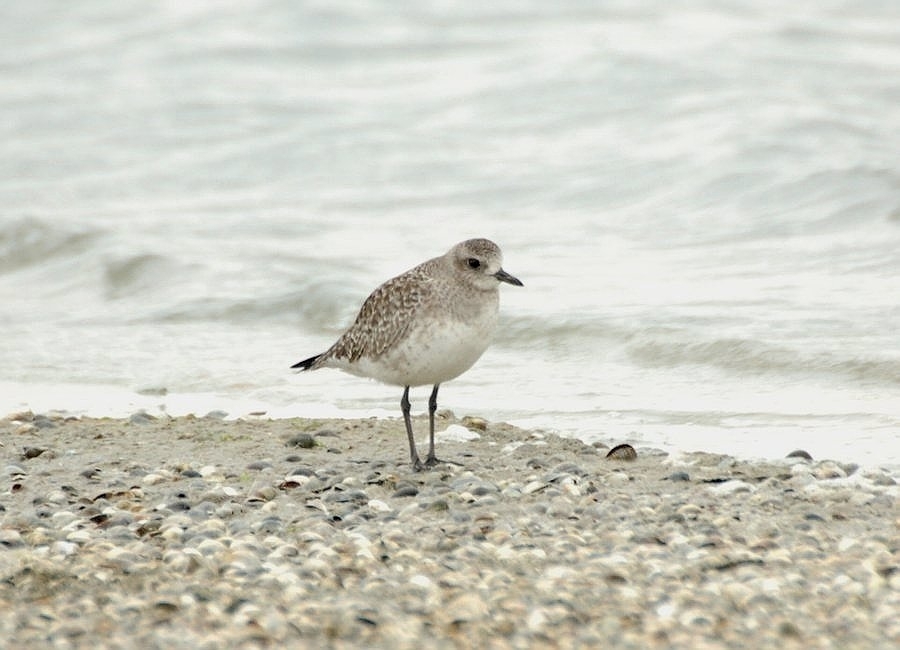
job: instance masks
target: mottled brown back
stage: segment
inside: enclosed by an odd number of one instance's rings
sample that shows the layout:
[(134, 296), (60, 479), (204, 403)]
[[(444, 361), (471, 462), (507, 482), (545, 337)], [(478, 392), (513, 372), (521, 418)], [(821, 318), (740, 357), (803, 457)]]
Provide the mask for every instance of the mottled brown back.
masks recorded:
[(429, 271), (437, 260), (430, 260), (382, 284), (364, 302), (353, 324), (319, 360), (317, 366), (330, 359), (345, 359), (352, 362), (364, 357), (376, 359), (406, 336), (418, 310), (428, 301), (428, 294), (433, 287)]

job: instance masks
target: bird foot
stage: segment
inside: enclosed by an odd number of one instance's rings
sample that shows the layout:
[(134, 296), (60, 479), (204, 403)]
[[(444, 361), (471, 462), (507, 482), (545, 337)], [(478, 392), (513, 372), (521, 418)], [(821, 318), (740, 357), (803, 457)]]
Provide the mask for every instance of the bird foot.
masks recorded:
[(457, 462), (440, 459), (432, 455), (427, 457), (423, 463), (419, 458), (415, 458), (411, 463), (414, 471), (418, 472), (430, 470), (439, 465), (445, 464), (458, 466), (462, 466), (462, 464)]
[(462, 466), (462, 464), (454, 461), (444, 460), (446, 459), (440, 459), (433, 455), (429, 455), (426, 459), (424, 465), (429, 469), (434, 467), (440, 464), (448, 464), (458, 466)]

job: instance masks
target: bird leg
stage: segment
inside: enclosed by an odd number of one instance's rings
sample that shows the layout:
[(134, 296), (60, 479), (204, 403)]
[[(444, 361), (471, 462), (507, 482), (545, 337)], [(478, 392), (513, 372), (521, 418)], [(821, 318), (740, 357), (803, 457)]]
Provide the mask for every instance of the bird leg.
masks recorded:
[(435, 431), (434, 420), (437, 407), (437, 397), (439, 384), (435, 384), (431, 393), (428, 404), (429, 408), (429, 448), (425, 463), (429, 467), (435, 465), (438, 461), (435, 454), (435, 440), (434, 442)]
[(430, 468), (441, 463), (447, 463), (456, 465), (460, 464), (452, 461), (447, 461), (437, 458), (435, 452), (435, 415), (437, 408), (437, 397), (439, 384), (435, 384), (429, 399), (429, 450), (424, 465)]
[(421, 462), (418, 455), (413, 434), (410, 413), (410, 404), (408, 395), (409, 391), (409, 386), (405, 386), (401, 401), (401, 407), (409, 443), (411, 463), (415, 471), (421, 471), (425, 467)]

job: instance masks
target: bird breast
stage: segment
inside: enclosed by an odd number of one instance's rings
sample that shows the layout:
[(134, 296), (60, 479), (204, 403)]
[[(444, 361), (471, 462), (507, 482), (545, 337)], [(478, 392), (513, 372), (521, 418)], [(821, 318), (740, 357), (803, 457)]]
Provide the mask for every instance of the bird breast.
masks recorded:
[(497, 323), (497, 312), (488, 310), (477, 318), (466, 321), (454, 319), (442, 322), (421, 322), (402, 340), (381, 355), (378, 359), (362, 358), (357, 361), (354, 368), (346, 368), (351, 372), (390, 384), (401, 386), (418, 386), (439, 384), (455, 378), (470, 368), (484, 352), (490, 343)]

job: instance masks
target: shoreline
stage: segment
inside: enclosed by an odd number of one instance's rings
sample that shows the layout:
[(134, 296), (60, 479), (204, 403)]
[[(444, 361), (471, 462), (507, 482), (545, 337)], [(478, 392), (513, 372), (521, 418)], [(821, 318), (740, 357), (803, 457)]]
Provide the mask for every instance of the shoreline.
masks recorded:
[[(741, 647), (774, 643), (787, 647), (882, 647), (900, 642), (900, 561), (897, 481), (885, 470), (823, 460), (754, 461), (701, 452), (670, 455), (640, 448), (634, 462), (606, 459), (607, 450), (575, 439), (447, 414), (437, 422), (439, 457), (463, 463), (412, 473), (400, 419), (315, 420), (219, 419), (203, 417), (103, 419), (30, 416), (0, 420), (4, 473), (0, 501), (0, 633), (12, 645), (46, 644), (73, 647), (259, 647), (267, 645), (412, 648), (478, 645), (496, 647)], [(420, 442), (428, 421), (421, 416), (413, 420)], [(479, 437), (462, 442), (465, 430)]]
[[(900, 449), (889, 427), (884, 426), (877, 432), (863, 430), (853, 434), (853, 424), (844, 422), (812, 423), (779, 434), (769, 431), (759, 432), (750, 425), (745, 429), (711, 429), (703, 424), (659, 423), (647, 428), (617, 421), (613, 418), (601, 418), (596, 424), (581, 417), (570, 420), (563, 413), (540, 419), (525, 412), (513, 413), (491, 415), (498, 421), (503, 419), (524, 430), (539, 430), (566, 437), (576, 437), (589, 444), (599, 441), (609, 444), (625, 442), (675, 453), (698, 451), (726, 454), (742, 460), (777, 461), (796, 450), (806, 450), (816, 459), (834, 459), (867, 467), (888, 468), (896, 480), (900, 480)], [(292, 400), (287, 402), (267, 396), (238, 399), (213, 392), (187, 393), (170, 392), (163, 388), (128, 389), (109, 385), (31, 384), (25, 385), (0, 381), (0, 417), (0, 422), (9, 414), (28, 411), (62, 417), (127, 419), (136, 413), (143, 412), (159, 418), (174, 417), (205, 417), (197, 414), (217, 414), (227, 420), (253, 420), (259, 417), (277, 419), (338, 419), (399, 418), (398, 400), (387, 397), (383, 391), (355, 394), (351, 402), (367, 406), (342, 407), (317, 402), (312, 406)], [(426, 395), (420, 393), (414, 400), (414, 410), (423, 415)]]

